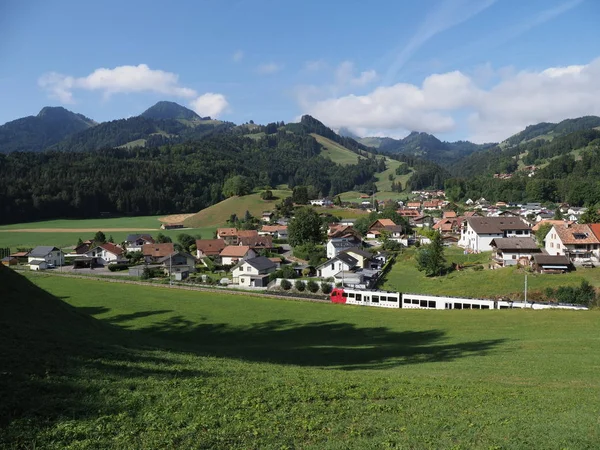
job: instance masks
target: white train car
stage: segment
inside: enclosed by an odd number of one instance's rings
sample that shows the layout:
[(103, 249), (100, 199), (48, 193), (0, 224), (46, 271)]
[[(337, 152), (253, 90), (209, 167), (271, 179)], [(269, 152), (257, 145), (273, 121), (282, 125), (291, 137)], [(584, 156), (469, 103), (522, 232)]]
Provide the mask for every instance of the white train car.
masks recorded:
[(455, 309), (495, 309), (494, 300), (448, 297), (444, 297), (404, 293), (402, 296), (402, 309), (436, 309), (440, 310)]
[(331, 294), (331, 300), (335, 303), (341, 303), (353, 305), (372, 306), (376, 306), (386, 308), (401, 308), (401, 296), (398, 292), (375, 291), (370, 291), (346, 288), (342, 289), (335, 288)]

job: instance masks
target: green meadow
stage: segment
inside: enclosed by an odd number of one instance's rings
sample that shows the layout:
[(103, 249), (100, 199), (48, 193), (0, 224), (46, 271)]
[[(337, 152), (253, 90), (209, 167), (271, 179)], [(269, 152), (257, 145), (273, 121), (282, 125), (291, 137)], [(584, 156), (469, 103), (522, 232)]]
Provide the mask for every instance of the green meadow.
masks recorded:
[(596, 448), (600, 438), (600, 351), (600, 319), (598, 311), (418, 311), (377, 309), (109, 283), (32, 274), (23, 276), (0, 266), (0, 448), (345, 448), (444, 448), (529, 449)]

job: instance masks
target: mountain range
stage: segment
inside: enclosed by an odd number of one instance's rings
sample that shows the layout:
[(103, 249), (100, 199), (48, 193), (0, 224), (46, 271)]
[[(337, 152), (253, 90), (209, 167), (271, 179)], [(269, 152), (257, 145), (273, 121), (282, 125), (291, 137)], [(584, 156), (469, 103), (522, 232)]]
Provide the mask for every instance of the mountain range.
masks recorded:
[[(37, 152), (47, 150), (74, 151), (88, 151), (106, 148), (156, 147), (168, 143), (177, 143), (200, 139), (216, 132), (248, 132), (248, 125), (236, 127), (234, 123), (213, 120), (209, 117), (201, 117), (193, 111), (174, 102), (160, 101), (137, 116), (100, 123), (61, 107), (45, 107), (35, 116), (26, 117), (12, 121), (0, 126), (0, 153), (10, 153), (16, 151), (28, 151)], [(445, 142), (428, 133), (414, 131), (404, 138), (396, 139), (385, 137), (358, 137), (343, 127), (337, 134), (308, 115), (302, 126), (355, 152), (370, 151), (395, 155), (415, 156), (444, 165), (455, 165), (471, 155), (492, 153), (496, 155), (519, 144), (537, 140), (549, 141), (557, 137), (580, 130), (600, 127), (600, 118), (593, 116), (565, 120), (559, 123), (542, 123), (530, 126), (500, 143), (477, 144), (467, 141)], [(289, 131), (296, 131), (293, 124), (288, 124)]]

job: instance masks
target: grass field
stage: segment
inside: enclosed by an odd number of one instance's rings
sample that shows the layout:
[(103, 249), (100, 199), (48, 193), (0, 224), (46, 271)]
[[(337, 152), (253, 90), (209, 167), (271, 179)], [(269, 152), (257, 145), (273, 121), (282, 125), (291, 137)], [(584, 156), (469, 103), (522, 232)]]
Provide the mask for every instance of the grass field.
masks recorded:
[(176, 236), (182, 232), (194, 235), (198, 234), (211, 239), (217, 227), (213, 226), (183, 230), (160, 230), (160, 223), (158, 219), (163, 216), (143, 216), (137, 217), (109, 218), (105, 219), (57, 220), (24, 223), (0, 226), (0, 247), (10, 247), (13, 251), (20, 246), (28, 248), (40, 245), (53, 245), (61, 248), (75, 245), (79, 237), (83, 240), (92, 239), (96, 231), (103, 231), (107, 238), (112, 235), (115, 242), (122, 242), (129, 233), (148, 233), (154, 236), (161, 232), (175, 240)]
[(321, 156), (331, 159), (335, 163), (343, 165), (350, 165), (357, 164), (357, 160), (364, 158), (337, 143), (327, 138), (313, 133), (312, 135), (323, 148), (321, 152)]
[(0, 267), (0, 378), (0, 448), (402, 448), (596, 448), (600, 437), (599, 312), (541, 311), (427, 311), (386, 310), (183, 291), (59, 278), (46, 275), (23, 277)]
[[(523, 299), (525, 272), (514, 267), (510, 267), (496, 270), (487, 270), (491, 254), (487, 253), (468, 255), (463, 255), (462, 249), (455, 247), (446, 248), (446, 258), (448, 262), (475, 264), (482, 264), (486, 269), (482, 271), (475, 271), (471, 269), (451, 273), (445, 276), (429, 278), (417, 270), (414, 256), (415, 250), (411, 249), (400, 256), (385, 278), (382, 288), (394, 291), (414, 293), (426, 293), (436, 295), (443, 295), (492, 298), (499, 296), (506, 296), (516, 299)], [(581, 268), (576, 271), (566, 274), (551, 275), (547, 274), (528, 274), (528, 298), (534, 300), (542, 294), (544, 289), (548, 287), (556, 288), (562, 285), (578, 286), (584, 278), (594, 286), (600, 288), (600, 269), (585, 269)]]
[(290, 190), (272, 190), (275, 199), (266, 201), (260, 198), (260, 193), (257, 193), (239, 197), (237, 196), (231, 197), (223, 201), (202, 210), (185, 220), (184, 224), (195, 228), (223, 226), (233, 213), (242, 218), (247, 210), (254, 216), (260, 218), (263, 211), (268, 210), (273, 210), (276, 203), (292, 194)]

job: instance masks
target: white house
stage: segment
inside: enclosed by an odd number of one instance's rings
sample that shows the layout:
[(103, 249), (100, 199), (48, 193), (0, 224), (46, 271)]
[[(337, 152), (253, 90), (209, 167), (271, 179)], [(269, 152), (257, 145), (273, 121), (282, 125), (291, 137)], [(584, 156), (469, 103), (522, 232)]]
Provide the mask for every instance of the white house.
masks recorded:
[(45, 270), (43, 269), (64, 265), (64, 256), (62, 252), (59, 248), (51, 246), (38, 246), (28, 253), (28, 265), (31, 270)]
[(342, 271), (349, 271), (358, 265), (358, 260), (353, 257), (349, 255), (344, 253), (340, 253), (335, 257), (322, 264), (316, 268), (318, 276), (324, 278), (334, 277), (338, 273)]
[(475, 252), (488, 251), (492, 250), (491, 244), (492, 240), (499, 238), (516, 237), (522, 238), (531, 236), (531, 229), (524, 221), (517, 217), (469, 217), (463, 221), (461, 229), (461, 236), (457, 245)]
[(147, 234), (131, 234), (126, 237), (125, 242), (125, 247), (126, 251), (131, 252), (142, 251), (142, 246), (146, 244), (154, 244), (155, 242), (151, 235)]
[(222, 265), (231, 265), (238, 264), (241, 260), (245, 260), (250, 259), (256, 257), (256, 253), (248, 246), (236, 245), (229, 245), (224, 248), (220, 253), (221, 261)]
[(96, 259), (97, 264), (104, 265), (126, 261), (123, 255), (125, 251), (120, 247), (111, 243), (105, 243), (97, 246), (87, 251), (84, 255), (87, 257)]
[(352, 239), (348, 238), (333, 238), (328, 241), (326, 245), (326, 254), (329, 259), (333, 258), (345, 250), (355, 247), (355, 244)]
[(333, 203), (330, 199), (322, 198), (324, 199), (310, 200), (310, 204), (313, 206), (329, 206), (333, 204)]
[(357, 247), (353, 247), (342, 252), (343, 253), (349, 255), (357, 260), (357, 266), (364, 268), (369, 268), (371, 261), (373, 255), (371, 253), (361, 249)]
[(600, 240), (598, 236), (600, 233), (600, 225), (596, 224), (589, 225), (585, 224), (566, 224), (564, 225), (554, 225), (547, 234), (545, 240), (545, 250), (550, 255), (562, 255), (566, 256), (574, 263), (590, 260), (596, 261), (600, 261)]
[(541, 253), (541, 249), (537, 245), (535, 241), (531, 238), (498, 238), (492, 240), (490, 244), (494, 252), (492, 257), (495, 263), (503, 267), (506, 266), (515, 265), (519, 263), (529, 265), (534, 255)]
[(269, 274), (275, 271), (277, 267), (275, 263), (268, 258), (261, 256), (248, 259), (241, 262), (232, 269), (233, 282), (243, 286), (265, 287), (268, 283)]

